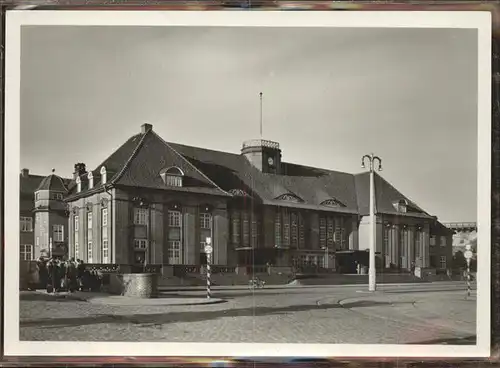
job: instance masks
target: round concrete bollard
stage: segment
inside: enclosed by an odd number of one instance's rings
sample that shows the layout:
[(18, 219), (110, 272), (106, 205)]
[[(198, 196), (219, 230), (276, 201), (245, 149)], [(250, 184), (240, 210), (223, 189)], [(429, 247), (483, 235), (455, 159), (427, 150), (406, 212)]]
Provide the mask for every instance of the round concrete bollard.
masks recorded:
[(157, 296), (157, 275), (149, 273), (135, 273), (133, 274), (122, 274), (122, 280), (123, 284), (122, 295), (127, 297), (142, 298), (152, 298)]

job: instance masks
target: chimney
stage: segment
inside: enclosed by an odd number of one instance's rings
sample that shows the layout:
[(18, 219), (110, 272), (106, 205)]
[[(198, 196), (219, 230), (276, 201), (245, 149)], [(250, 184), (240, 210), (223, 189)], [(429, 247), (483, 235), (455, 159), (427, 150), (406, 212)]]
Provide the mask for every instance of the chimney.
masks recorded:
[(25, 168), (21, 170), (21, 175), (24, 179), (25, 178), (29, 177), (29, 169)]
[(152, 125), (148, 123), (144, 123), (141, 127), (141, 133), (144, 134), (151, 130), (152, 130), (153, 126)]
[(74, 165), (74, 178), (76, 181), (76, 178), (86, 174), (86, 165), (83, 163), (78, 163)]

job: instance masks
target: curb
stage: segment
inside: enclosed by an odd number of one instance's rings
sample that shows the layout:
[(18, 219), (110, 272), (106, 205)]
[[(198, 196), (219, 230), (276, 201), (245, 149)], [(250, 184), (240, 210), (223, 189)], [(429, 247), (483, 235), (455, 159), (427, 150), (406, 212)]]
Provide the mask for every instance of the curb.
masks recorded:
[[(168, 298), (161, 298), (141, 299), (127, 299), (127, 301), (132, 301), (132, 303), (125, 303), (124, 300), (115, 300), (109, 299), (105, 298), (97, 298), (89, 299), (88, 302), (92, 304), (98, 305), (119, 306), (144, 306), (142, 307), (150, 306), (163, 307), (176, 306), (189, 306), (208, 305), (219, 304), (227, 302), (226, 300), (213, 298), (213, 299), (203, 301), (191, 302), (186, 301), (186, 302), (181, 301), (180, 303), (176, 302), (170, 304)], [(165, 303), (152, 303), (147, 301), (153, 301), (160, 300), (164, 299)]]

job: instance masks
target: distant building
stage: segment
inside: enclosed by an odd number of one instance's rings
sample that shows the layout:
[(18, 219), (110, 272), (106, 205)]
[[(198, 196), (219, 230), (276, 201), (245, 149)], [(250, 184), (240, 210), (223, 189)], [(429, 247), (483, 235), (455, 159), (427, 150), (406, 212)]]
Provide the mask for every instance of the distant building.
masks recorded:
[[(207, 262), (204, 250), (207, 236), (211, 238), (213, 249), (213, 262), (217, 265), (264, 265), (268, 263), (276, 266), (307, 265), (328, 268), (336, 268), (336, 253), (369, 249), (369, 173), (350, 174), (283, 162), (279, 143), (263, 140), (246, 141), (239, 155), (166, 142), (154, 132), (151, 125), (143, 124), (140, 132), (129, 139), (94, 170), (88, 171), (83, 163), (75, 165), (74, 179), (62, 179), (53, 174), (45, 178), (21, 175), (21, 216), (29, 217), (30, 211), (27, 204), (31, 195), (34, 204), (36, 241), (31, 256), (36, 257), (47, 249), (47, 240), (59, 245), (68, 244), (68, 255), (92, 263), (139, 263), (199, 265)], [(452, 232), (377, 174), (375, 178), (377, 223), (376, 245), (380, 267), (411, 268), (412, 263), (424, 267), (447, 268), (452, 256)], [(60, 194), (64, 196), (67, 207), (62, 204)], [(31, 244), (29, 236), (21, 243)], [(64, 222), (62, 235), (58, 226)]]

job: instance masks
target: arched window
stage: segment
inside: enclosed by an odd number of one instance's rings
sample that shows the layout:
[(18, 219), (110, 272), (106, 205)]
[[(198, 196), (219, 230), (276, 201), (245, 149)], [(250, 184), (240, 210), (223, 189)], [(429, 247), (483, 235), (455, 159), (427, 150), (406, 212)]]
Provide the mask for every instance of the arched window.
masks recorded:
[(249, 194), (244, 191), (245, 190), (237, 189), (232, 189), (228, 191), (231, 195), (238, 197), (249, 197)]
[(180, 168), (176, 167), (169, 167), (171, 168), (163, 169), (160, 171), (160, 175), (165, 184), (165, 185), (169, 186), (178, 187), (182, 187), (182, 179), (184, 175), (183, 171)]
[(289, 193), (281, 195), (275, 199), (279, 200), (293, 202), (297, 203), (302, 202), (303, 202), (302, 199), (291, 193)]
[(406, 213), (407, 212), (408, 202), (404, 199), (402, 199), (398, 201), (393, 203), (393, 205), (398, 212), (402, 213)]
[(180, 205), (175, 203), (173, 203), (168, 206), (168, 258), (169, 264), (182, 264), (183, 242), (183, 222), (182, 209)]
[(82, 189), (81, 184), (81, 179), (79, 176), (76, 178), (77, 190), (78, 193), (81, 192)]
[(345, 205), (338, 200), (334, 198), (333, 198), (326, 200), (321, 203), (321, 205), (325, 206), (334, 207), (345, 207)]
[(89, 189), (92, 189), (94, 185), (94, 181), (92, 172), (90, 171), (88, 174), (89, 187)]
[(101, 180), (102, 184), (106, 184), (107, 180), (107, 171), (105, 166), (102, 166), (100, 170)]

